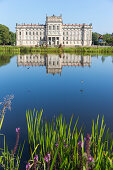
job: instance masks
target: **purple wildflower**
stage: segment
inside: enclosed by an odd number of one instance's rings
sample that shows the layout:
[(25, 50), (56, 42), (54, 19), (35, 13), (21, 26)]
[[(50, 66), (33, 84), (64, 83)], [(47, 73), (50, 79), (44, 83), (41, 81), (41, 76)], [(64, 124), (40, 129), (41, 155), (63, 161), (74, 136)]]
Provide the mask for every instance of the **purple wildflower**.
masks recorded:
[(79, 147), (83, 148), (84, 142), (79, 141), (78, 144)]
[(14, 155), (18, 146), (19, 140), (19, 136), (20, 128), (16, 128), (17, 137), (15, 146), (13, 150), (13, 153)]
[(16, 128), (16, 132), (19, 133), (20, 129), (21, 128)]
[(87, 156), (89, 159), (90, 155), (90, 136), (91, 135), (87, 134), (86, 141), (86, 150)]
[(58, 143), (54, 144), (57, 146), (55, 147), (58, 147)]
[(80, 170), (84, 169), (83, 168), (83, 161), (82, 152), (83, 142), (79, 141), (78, 144), (78, 151), (80, 162)]
[(39, 156), (35, 155), (34, 160), (36, 163), (38, 161), (38, 157)]
[(64, 147), (67, 148), (67, 144), (64, 144)]
[(47, 157), (50, 162), (50, 155), (51, 154), (47, 153)]
[(84, 137), (84, 141), (86, 141), (86, 137)]
[(48, 157), (46, 155), (44, 158), (45, 163), (46, 162), (48, 162)]
[(50, 154), (48, 152), (47, 155), (46, 154), (44, 158), (45, 162), (49, 162), (50, 160)]
[(26, 166), (26, 170), (29, 170), (30, 166), (30, 164), (29, 162)]
[(91, 157), (90, 155), (89, 160), (90, 162), (94, 162), (92, 155)]
[(89, 157), (90, 159), (90, 139), (91, 139), (89, 134), (87, 134), (86, 141), (86, 149), (87, 157), (86, 166), (86, 170), (88, 167), (90, 162)]

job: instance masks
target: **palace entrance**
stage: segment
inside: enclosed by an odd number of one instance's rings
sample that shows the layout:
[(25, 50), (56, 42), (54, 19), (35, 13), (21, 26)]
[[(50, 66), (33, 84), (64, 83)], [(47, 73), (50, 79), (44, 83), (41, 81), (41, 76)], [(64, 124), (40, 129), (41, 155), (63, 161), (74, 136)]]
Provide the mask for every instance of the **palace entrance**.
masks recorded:
[(48, 37), (48, 39), (49, 43), (47, 43), (51, 46), (55, 46), (59, 45), (59, 37)]

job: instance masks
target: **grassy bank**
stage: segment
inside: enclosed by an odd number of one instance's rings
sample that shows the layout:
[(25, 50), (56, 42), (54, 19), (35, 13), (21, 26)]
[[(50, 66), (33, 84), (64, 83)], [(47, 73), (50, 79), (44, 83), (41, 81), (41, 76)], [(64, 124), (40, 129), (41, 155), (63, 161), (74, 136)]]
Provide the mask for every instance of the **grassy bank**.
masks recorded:
[(0, 52), (4, 52), (19, 53), (17, 54), (24, 53), (35, 53), (39, 52), (42, 53), (40, 52), (49, 53), (53, 52), (56, 53), (66, 53), (71, 52), (75, 53), (80, 52), (85, 53), (83, 52), (92, 53), (100, 53), (98, 54), (105, 53), (113, 53), (113, 47), (65, 47), (61, 48), (53, 47), (19, 47), (13, 46), (15, 47), (9, 46), (0, 46)]

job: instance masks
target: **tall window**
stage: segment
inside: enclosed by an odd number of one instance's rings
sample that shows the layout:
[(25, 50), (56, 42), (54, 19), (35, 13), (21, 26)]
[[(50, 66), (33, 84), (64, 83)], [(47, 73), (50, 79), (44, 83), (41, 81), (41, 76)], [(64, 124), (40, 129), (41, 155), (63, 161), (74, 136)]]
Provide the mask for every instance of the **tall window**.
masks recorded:
[(77, 32), (77, 40), (79, 40), (79, 32)]
[(88, 41), (89, 34), (88, 30), (87, 33), (87, 39)]
[(19, 34), (21, 35), (21, 31)]
[(33, 34), (34, 36), (34, 31)]
[(53, 24), (53, 30), (55, 30), (55, 26)]
[(26, 34), (27, 36), (27, 31)]
[(63, 35), (65, 35), (65, 32), (63, 32)]
[(29, 35), (31, 35), (31, 32), (29, 32)]
[(57, 30), (59, 30), (59, 26), (57, 26)]
[(68, 35), (68, 32), (65, 33)]
[(36, 32), (36, 35), (38, 35), (38, 32)]
[(49, 30), (51, 30), (51, 26), (49, 26)]

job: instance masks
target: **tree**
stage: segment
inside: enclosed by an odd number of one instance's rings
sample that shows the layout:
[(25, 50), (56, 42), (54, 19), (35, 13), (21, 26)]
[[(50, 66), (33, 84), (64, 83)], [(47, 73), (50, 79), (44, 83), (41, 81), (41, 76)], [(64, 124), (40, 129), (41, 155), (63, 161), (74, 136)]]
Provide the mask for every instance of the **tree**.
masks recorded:
[(107, 41), (111, 36), (112, 35), (107, 33), (103, 35), (103, 41), (107, 42)]
[(0, 24), (0, 44), (5, 45), (9, 43), (9, 28), (4, 25)]
[(112, 36), (106, 39), (107, 44), (111, 45), (112, 47), (113, 45), (113, 37)]
[(13, 45), (16, 44), (16, 33), (14, 33), (10, 31), (9, 34), (9, 45)]
[(94, 45), (98, 45), (98, 37), (101, 35), (99, 33), (93, 32), (92, 35), (92, 42)]

